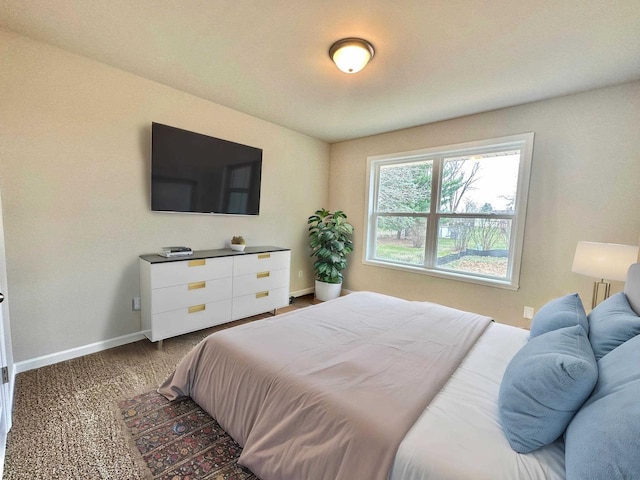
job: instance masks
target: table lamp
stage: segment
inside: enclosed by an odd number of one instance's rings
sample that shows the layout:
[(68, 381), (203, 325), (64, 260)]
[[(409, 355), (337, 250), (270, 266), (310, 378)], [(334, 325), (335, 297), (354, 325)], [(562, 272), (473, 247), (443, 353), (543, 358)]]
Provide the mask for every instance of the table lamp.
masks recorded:
[(639, 246), (582, 241), (578, 241), (572, 267), (573, 272), (600, 279), (594, 282), (592, 309), (599, 303), (598, 297), (602, 297), (600, 301), (609, 297), (610, 291), (610, 284), (607, 280), (625, 281), (627, 272), (630, 265), (638, 261)]

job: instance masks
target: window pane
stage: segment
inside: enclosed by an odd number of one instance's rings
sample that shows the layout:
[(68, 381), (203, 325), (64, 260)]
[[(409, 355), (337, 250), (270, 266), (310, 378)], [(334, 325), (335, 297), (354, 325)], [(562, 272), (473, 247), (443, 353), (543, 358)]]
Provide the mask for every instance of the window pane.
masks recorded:
[(427, 219), (423, 217), (412, 217), (386, 216), (384, 217), (378, 217), (376, 232), (375, 255), (376, 259), (389, 261), (414, 265), (424, 265), (424, 250), (426, 234), (426, 227)]
[(520, 159), (520, 150), (477, 155), (444, 158), (443, 166), (440, 208), (440, 213), (484, 213), (513, 214), (517, 190), (517, 184)]
[(439, 221), (437, 256), (437, 264), (438, 268), (464, 273), (472, 273), (507, 279), (510, 242), (511, 220), (507, 219), (480, 218), (444, 218)]
[[(366, 233), (364, 237), (364, 263), (376, 266), (387, 265), (396, 269), (510, 289), (517, 289), (520, 269), (534, 133), (528, 133), (412, 151), (368, 157), (367, 168), (368, 188)], [(431, 196), (438, 201), (430, 202)]]
[(433, 165), (432, 161), (420, 161), (414, 162), (379, 166), (379, 188), (377, 202), (377, 212), (428, 213), (430, 208), (432, 173)]

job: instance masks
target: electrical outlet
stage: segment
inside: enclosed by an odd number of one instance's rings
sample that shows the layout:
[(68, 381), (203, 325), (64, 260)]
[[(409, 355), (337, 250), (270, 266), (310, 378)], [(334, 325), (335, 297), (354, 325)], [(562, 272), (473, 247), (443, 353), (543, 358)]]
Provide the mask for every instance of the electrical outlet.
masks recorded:
[(533, 319), (534, 313), (534, 309), (535, 308), (526, 306), (524, 307), (523, 318), (528, 319)]
[(132, 308), (134, 311), (138, 311), (141, 310), (141, 301), (140, 297), (136, 297), (132, 299)]
[(303, 270), (299, 270), (298, 273), (298, 278), (303, 278)]

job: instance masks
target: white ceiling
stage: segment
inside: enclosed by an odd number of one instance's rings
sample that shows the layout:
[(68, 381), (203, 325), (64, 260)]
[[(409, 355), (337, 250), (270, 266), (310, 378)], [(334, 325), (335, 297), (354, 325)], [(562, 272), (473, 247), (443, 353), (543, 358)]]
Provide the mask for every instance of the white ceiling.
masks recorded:
[[(172, 87), (329, 142), (351, 139), (605, 86), (640, 79), (640, 0), (182, 0), (0, 0), (0, 26)], [(327, 56), (332, 42), (351, 35), (368, 39), (376, 48), (376, 56), (364, 71), (350, 76), (339, 71)]]

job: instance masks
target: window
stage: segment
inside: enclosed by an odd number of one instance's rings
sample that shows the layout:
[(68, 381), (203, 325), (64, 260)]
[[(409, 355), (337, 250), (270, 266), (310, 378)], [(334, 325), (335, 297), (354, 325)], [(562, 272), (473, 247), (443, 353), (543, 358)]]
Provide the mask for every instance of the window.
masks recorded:
[(404, 153), (372, 157), (368, 158), (368, 198), (364, 260), (366, 264), (403, 269), (415, 272), (514, 289), (518, 286), (530, 168), (534, 134), (526, 134)]

